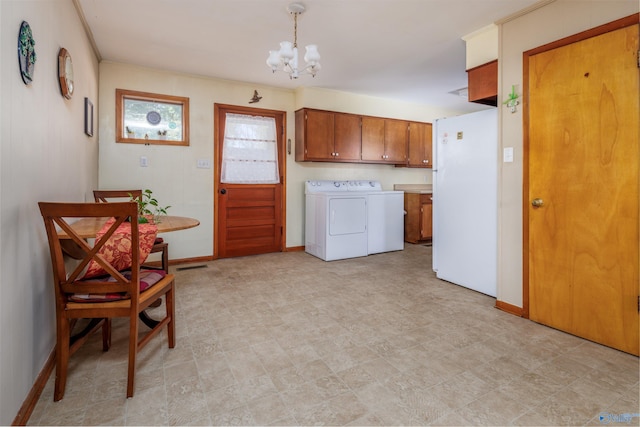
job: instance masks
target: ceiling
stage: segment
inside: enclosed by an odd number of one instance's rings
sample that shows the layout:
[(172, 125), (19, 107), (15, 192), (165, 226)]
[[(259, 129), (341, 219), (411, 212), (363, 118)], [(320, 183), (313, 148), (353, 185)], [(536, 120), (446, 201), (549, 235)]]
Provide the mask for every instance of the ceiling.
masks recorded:
[(315, 78), (305, 75), (293, 81), (283, 72), (272, 73), (266, 64), (269, 50), (277, 50), (281, 41), (293, 41), (293, 16), (287, 12), (288, 0), (77, 0), (95, 41), (101, 59), (199, 75), (292, 89), (299, 86), (323, 88), (429, 105), (466, 112), (487, 108), (473, 103), (451, 92), (467, 87), (465, 47), (462, 37), (530, 6), (539, 0), (300, 0), (307, 10), (298, 18), (298, 42), (303, 56), (305, 44), (318, 44), (322, 68)]

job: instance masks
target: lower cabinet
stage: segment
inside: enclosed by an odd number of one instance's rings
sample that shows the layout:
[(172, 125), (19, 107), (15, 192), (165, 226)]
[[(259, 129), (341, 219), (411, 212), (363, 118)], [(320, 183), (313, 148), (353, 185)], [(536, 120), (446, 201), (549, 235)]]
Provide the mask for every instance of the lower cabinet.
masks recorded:
[(432, 239), (432, 194), (422, 193), (409, 193), (405, 192), (404, 197), (404, 208), (406, 212), (405, 219), (405, 226), (404, 233), (405, 241), (411, 243), (416, 243), (424, 241), (428, 241)]

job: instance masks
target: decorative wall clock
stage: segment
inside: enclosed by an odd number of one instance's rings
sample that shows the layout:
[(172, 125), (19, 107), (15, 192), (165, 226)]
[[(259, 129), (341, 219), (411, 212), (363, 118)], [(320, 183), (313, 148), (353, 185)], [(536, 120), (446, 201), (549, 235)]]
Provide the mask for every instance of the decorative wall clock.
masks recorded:
[(35, 49), (35, 41), (33, 37), (31, 28), (27, 22), (23, 21), (20, 27), (18, 39), (18, 55), (20, 71), (23, 82), (27, 85), (32, 82), (36, 59), (37, 59)]
[(58, 70), (60, 87), (62, 95), (69, 100), (73, 96), (74, 87), (73, 66), (71, 57), (69, 53), (65, 48), (61, 48), (58, 55)]

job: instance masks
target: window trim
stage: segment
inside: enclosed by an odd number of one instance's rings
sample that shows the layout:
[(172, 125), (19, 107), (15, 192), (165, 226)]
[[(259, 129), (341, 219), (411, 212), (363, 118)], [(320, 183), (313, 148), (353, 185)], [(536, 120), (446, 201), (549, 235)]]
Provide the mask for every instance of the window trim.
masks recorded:
[[(189, 98), (177, 96), (151, 93), (121, 89), (116, 89), (116, 143), (122, 143), (162, 145), (185, 146), (189, 146)], [(182, 106), (182, 140), (165, 140), (157, 139), (129, 138), (124, 136), (124, 130), (126, 126), (124, 115), (124, 105), (125, 99), (132, 99), (160, 103), (173, 104)]]

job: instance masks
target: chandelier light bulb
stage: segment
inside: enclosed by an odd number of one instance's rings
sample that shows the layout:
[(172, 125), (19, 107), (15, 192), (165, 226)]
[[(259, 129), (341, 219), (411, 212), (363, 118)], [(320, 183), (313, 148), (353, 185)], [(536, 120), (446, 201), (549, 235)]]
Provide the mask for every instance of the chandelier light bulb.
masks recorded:
[(308, 45), (305, 47), (306, 51), (304, 58), (305, 62), (309, 63), (310, 65), (314, 65), (320, 61), (320, 55), (317, 48), (317, 45), (313, 44), (312, 45)]

